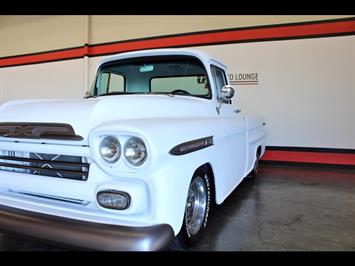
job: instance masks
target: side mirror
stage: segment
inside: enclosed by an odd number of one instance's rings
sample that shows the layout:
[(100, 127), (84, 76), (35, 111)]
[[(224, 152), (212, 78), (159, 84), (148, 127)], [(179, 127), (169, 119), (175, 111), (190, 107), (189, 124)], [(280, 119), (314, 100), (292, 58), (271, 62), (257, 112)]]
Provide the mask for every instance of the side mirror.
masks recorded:
[(216, 108), (217, 113), (220, 114), (220, 109), (223, 102), (232, 99), (235, 93), (235, 92), (234, 88), (230, 85), (227, 85), (223, 86), (220, 92), (220, 96), (218, 100), (218, 106)]
[(228, 100), (232, 99), (235, 93), (235, 92), (234, 88), (230, 85), (226, 85), (224, 86), (223, 86), (220, 92), (220, 98), (223, 100)]

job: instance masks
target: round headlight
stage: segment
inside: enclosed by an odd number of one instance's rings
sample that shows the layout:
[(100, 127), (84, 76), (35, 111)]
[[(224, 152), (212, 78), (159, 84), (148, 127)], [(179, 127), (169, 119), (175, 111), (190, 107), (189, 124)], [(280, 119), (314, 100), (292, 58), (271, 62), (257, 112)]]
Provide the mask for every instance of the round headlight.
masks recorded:
[(109, 136), (102, 139), (99, 146), (99, 152), (102, 158), (106, 161), (110, 163), (114, 163), (115, 162), (120, 158), (121, 154), (121, 147), (119, 142), (117, 138), (110, 136)]
[(147, 151), (144, 142), (139, 138), (135, 137), (131, 137), (126, 143), (124, 149), (124, 154), (128, 162), (133, 165), (136, 166), (143, 164), (146, 159), (147, 155)]

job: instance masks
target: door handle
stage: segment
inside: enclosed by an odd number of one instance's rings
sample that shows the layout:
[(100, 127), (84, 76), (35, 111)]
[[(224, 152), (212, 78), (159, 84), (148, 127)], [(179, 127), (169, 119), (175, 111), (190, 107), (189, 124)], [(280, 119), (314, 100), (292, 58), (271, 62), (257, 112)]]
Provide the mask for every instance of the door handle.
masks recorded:
[(233, 111), (236, 113), (240, 113), (241, 111), (241, 109), (237, 109)]

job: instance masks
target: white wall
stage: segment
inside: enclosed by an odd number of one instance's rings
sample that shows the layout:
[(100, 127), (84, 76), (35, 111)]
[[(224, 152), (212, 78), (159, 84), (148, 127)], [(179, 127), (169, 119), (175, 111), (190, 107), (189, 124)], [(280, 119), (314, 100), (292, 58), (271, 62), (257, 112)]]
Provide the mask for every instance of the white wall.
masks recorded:
[[(249, 73), (257, 72), (259, 76), (259, 85), (244, 85), (236, 86), (237, 91), (235, 104), (241, 108), (244, 113), (261, 114), (266, 118), (269, 135), (266, 145), (279, 146), (294, 146), (340, 148), (355, 149), (355, 43), (355, 36), (263, 42), (194, 47), (210, 53), (225, 62), (230, 68), (230, 73)], [(0, 68), (0, 101), (4, 102), (12, 99), (70, 97), (81, 98), (84, 92), (84, 77), (85, 68), (84, 59), (78, 59), (58, 62), (6, 68)], [(89, 79), (91, 83), (95, 74), (95, 64), (104, 57), (97, 57), (89, 59)]]
[(21, 99), (44, 98), (82, 98), (84, 94), (84, 59), (76, 59), (74, 60), (69, 60), (38, 64), (13, 67), (0, 68), (0, 99), (2, 103), (12, 100)]
[(0, 57), (39, 52), (80, 46), (86, 42), (85, 29), (87, 16), (80, 15), (0, 15), (0, 34), (1, 38), (0, 49)]
[(355, 149), (355, 36), (341, 37), (250, 43), (200, 47), (198, 49), (206, 51), (224, 61), (229, 67), (231, 73), (252, 73), (257, 72), (259, 76), (259, 85), (243, 85), (235, 86), (237, 91), (237, 103), (242, 111), (254, 114), (263, 114), (266, 119), (269, 133), (267, 144), (274, 146), (295, 146), (341, 148)]

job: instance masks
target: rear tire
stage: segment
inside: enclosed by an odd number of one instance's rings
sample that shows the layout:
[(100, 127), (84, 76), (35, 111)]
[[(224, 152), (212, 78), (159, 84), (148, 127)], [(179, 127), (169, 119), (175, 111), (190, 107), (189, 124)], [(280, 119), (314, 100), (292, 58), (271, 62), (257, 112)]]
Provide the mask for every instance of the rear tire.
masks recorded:
[(187, 248), (191, 246), (195, 246), (201, 238), (204, 232), (207, 225), (208, 217), (210, 211), (211, 189), (210, 185), (210, 181), (207, 170), (202, 167), (197, 170), (194, 175), (191, 181), (189, 188), (187, 200), (186, 199), (185, 212), (182, 228), (177, 237), (177, 239), (180, 243), (182, 248)]
[(248, 174), (247, 178), (251, 179), (255, 178), (258, 172), (259, 164), (259, 154), (257, 154), (256, 157), (252, 171)]

